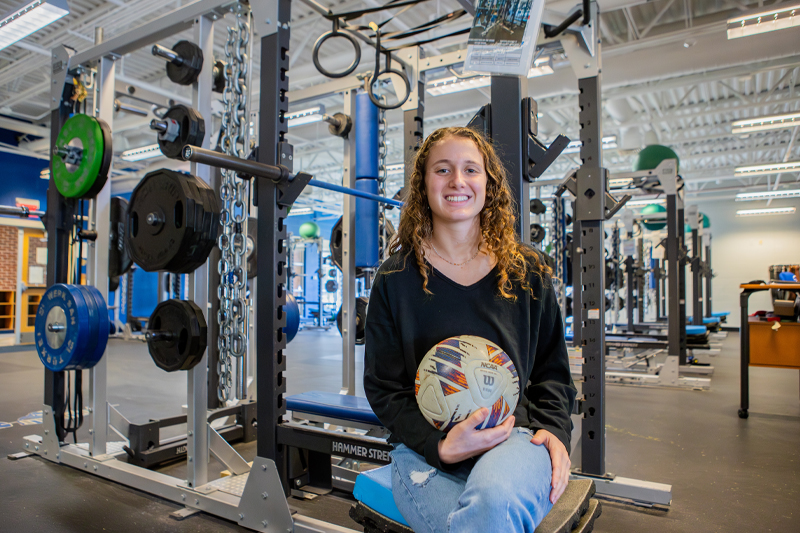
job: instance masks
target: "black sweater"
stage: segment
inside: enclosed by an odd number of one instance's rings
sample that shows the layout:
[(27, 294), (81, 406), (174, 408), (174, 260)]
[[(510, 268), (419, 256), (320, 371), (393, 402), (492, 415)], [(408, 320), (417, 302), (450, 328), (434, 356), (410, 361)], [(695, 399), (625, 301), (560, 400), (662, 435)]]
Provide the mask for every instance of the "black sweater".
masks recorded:
[(461, 286), (431, 267), (428, 288), (434, 295), (425, 294), (422, 287), (423, 280), (412, 255), (405, 262), (402, 254), (395, 254), (383, 263), (378, 272), (370, 296), (366, 326), (364, 390), (375, 414), (391, 433), (390, 442), (401, 442), (424, 457), (431, 466), (444, 470), (451, 470), (461, 465), (443, 465), (438, 456), (438, 442), (446, 436), (426, 421), (419, 409), (415, 398), (414, 385), (416, 370), (423, 357), (432, 346), (449, 337), (461, 335), (473, 335), (485, 338), (499, 345), (512, 359), (520, 378), (521, 396), (515, 411), (516, 424), (533, 430), (546, 429), (559, 438), (569, 452), (572, 425), (570, 417), (577, 392), (571, 377), (560, 309), (551, 283), (531, 272), (530, 281), (534, 296), (515, 285), (516, 302), (501, 298), (497, 290), (497, 268), (471, 286)]

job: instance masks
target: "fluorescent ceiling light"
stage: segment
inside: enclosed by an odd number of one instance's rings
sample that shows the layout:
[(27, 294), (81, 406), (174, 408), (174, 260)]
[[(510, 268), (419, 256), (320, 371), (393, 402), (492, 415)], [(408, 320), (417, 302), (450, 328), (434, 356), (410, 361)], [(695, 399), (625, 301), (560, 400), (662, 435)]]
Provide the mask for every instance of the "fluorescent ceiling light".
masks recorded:
[(4, 16), (0, 23), (0, 50), (4, 49), (68, 14), (69, 10), (66, 0), (36, 0)]
[(311, 208), (292, 208), (288, 216), (298, 216), (305, 215), (313, 213), (314, 210)]
[(154, 144), (138, 148), (123, 151), (120, 157), (123, 160), (132, 162), (163, 156), (158, 144)]
[(800, 113), (794, 113), (790, 114), (735, 121), (732, 124), (732, 133), (737, 134), (743, 134), (761, 131), (789, 128), (795, 126), (800, 125)]
[(785, 207), (783, 208), (767, 208), (761, 209), (743, 210), (739, 210), (736, 212), (736, 216), (751, 216), (774, 215), (779, 215), (792, 214), (796, 212), (796, 207)]
[(750, 201), (767, 199), (778, 198), (800, 197), (800, 189), (795, 189), (791, 190), (780, 190), (756, 192), (742, 193), (737, 194), (735, 201)]
[[(562, 154), (568, 154), (579, 153), (582, 145), (582, 141), (578, 140), (570, 142), (566, 148), (562, 152)], [(603, 137), (602, 141), (603, 145), (603, 149), (612, 149), (617, 148), (617, 138), (615, 134), (610, 136)]]
[(666, 199), (662, 198), (658, 198), (656, 199), (649, 199), (635, 200), (631, 200), (625, 203), (625, 207), (632, 207), (643, 206), (653, 204), (662, 204), (666, 203)]
[[(429, 94), (436, 96), (491, 86), (491, 76), (478, 76), (466, 78), (460, 78), (453, 76), (439, 79), (427, 82), (426, 87)], [(529, 78), (553, 74), (552, 59), (550, 56), (537, 58), (534, 63), (528, 74)]]
[(306, 109), (286, 114), (285, 117), (288, 123), (288, 127), (293, 127), (318, 122), (322, 121), (322, 117), (325, 112), (324, 106), (319, 105)]
[(800, 27), (800, 4), (795, 4), (791, 6), (767, 9), (754, 13), (727, 20), (727, 33), (728, 39), (732, 39), (795, 27)]
[(800, 161), (795, 161), (793, 162), (789, 162), (773, 164), (736, 167), (734, 173), (734, 177), (739, 177), (765, 175), (775, 174), (787, 172), (793, 172), (800, 171)]

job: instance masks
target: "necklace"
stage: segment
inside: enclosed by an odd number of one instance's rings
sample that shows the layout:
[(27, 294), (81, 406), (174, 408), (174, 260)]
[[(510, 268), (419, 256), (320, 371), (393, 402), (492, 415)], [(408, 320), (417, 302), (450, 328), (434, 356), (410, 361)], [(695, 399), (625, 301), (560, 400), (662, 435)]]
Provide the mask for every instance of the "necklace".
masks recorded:
[(477, 257), (480, 250), (480, 244), (475, 253), (471, 258), (464, 262), (460, 263), (454, 263), (446, 259), (440, 255), (433, 245), (431, 240), (429, 240), (429, 244), (436, 255), (445, 262), (454, 266), (461, 266), (465, 265), (470, 262)]

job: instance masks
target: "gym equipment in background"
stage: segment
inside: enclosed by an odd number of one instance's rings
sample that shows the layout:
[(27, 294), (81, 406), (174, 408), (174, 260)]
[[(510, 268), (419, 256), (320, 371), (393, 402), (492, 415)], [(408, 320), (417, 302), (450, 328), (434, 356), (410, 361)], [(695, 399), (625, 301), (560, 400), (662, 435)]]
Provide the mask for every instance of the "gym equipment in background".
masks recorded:
[(61, 284), (54, 284), (44, 293), (36, 313), (35, 326), (36, 346), (40, 359), (46, 368), (54, 372), (89, 369), (95, 366), (100, 360), (105, 352), (109, 331), (109, 320), (108, 309), (99, 291), (92, 286)]
[(174, 273), (190, 273), (205, 262), (211, 250), (216, 243), (220, 212), (215, 194), (205, 182), (192, 175), (165, 169), (149, 172), (136, 187), (131, 195), (125, 233), (128, 249), (134, 262), (148, 272), (163, 270)]
[(82, 114), (77, 114), (66, 120), (58, 134), (51, 158), (52, 178), (59, 192), (67, 198), (92, 198), (102, 189), (107, 180), (112, 156), (112, 144), (110, 127), (102, 120)]
[(201, 310), (193, 301), (171, 299), (159, 303), (151, 315), (148, 324), (148, 329), (145, 334), (150, 355), (158, 367), (168, 372), (191, 369), (200, 362), (206, 349), (208, 334), (207, 323)]

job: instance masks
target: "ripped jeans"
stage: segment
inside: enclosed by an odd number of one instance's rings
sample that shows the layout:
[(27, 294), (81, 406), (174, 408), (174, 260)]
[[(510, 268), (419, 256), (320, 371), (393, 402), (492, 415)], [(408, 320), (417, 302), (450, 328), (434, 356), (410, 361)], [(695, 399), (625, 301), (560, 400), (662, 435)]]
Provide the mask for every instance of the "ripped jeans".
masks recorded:
[(552, 507), (549, 499), (552, 469), (549, 453), (545, 446), (531, 444), (532, 433), (524, 428), (515, 428), (507, 440), (486, 453), (472, 466), (463, 466), (452, 472), (441, 471), (428, 465), (424, 458), (404, 445), (398, 444), (392, 454), (392, 492), (399, 511), (416, 533), (491, 533), (532, 532)]

